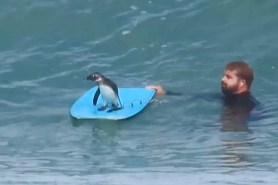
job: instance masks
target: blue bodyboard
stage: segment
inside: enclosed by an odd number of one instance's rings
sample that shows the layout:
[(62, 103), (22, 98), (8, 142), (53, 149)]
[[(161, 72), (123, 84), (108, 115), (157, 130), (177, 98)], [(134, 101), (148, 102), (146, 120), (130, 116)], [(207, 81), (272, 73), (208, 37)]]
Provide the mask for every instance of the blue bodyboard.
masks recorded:
[(119, 97), (123, 108), (115, 111), (109, 112), (112, 108), (110, 104), (104, 111), (99, 111), (98, 108), (102, 106), (103, 102), (101, 95), (99, 97), (96, 105), (93, 105), (92, 101), (95, 93), (98, 88), (97, 86), (90, 89), (75, 102), (70, 109), (70, 113), (72, 117), (79, 119), (106, 119), (117, 120), (126, 119), (136, 115), (144, 109), (152, 99), (155, 94), (155, 90), (143, 88), (119, 88), (118, 91)]

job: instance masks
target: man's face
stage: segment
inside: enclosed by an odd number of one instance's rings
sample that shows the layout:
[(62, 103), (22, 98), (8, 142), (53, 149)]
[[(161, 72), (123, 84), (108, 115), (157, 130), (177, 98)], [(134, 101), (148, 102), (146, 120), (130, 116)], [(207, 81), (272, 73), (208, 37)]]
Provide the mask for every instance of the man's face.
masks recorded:
[(225, 70), (224, 74), (221, 80), (221, 88), (224, 95), (231, 95), (236, 94), (239, 88), (240, 84), (240, 80), (238, 76), (237, 75), (237, 71), (235, 70)]

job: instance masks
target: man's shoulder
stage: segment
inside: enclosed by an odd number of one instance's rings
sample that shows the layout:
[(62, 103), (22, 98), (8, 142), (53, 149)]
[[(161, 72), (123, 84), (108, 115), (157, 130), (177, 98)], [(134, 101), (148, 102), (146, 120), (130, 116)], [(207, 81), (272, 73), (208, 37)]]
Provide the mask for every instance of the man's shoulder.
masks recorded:
[(260, 101), (259, 101), (253, 96), (254, 95), (250, 93), (250, 101), (255, 105), (253, 106), (257, 106), (261, 104)]

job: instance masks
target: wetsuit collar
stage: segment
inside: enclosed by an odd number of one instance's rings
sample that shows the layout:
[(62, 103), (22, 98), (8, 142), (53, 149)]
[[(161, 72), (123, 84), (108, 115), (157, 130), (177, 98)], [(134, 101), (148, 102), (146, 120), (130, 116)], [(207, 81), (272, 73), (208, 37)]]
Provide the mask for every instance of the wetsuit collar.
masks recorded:
[(250, 96), (250, 91), (246, 91), (238, 94), (227, 95), (223, 95), (226, 97), (224, 98), (230, 98), (228, 99), (232, 98), (230, 99), (238, 97), (243, 97)]

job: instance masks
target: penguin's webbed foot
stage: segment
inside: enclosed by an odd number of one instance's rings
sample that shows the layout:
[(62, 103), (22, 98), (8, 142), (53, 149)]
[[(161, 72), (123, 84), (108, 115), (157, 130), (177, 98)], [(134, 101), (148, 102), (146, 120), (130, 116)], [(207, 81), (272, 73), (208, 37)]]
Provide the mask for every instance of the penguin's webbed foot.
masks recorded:
[(104, 111), (107, 107), (107, 105), (105, 105), (100, 107), (96, 110), (100, 111)]
[(113, 108), (107, 111), (108, 113), (122, 109), (122, 107), (116, 107), (118, 108)]
[(106, 112), (111, 112), (116, 111), (122, 109), (122, 107), (118, 107), (117, 105), (113, 104), (112, 105), (112, 109), (111, 109)]

